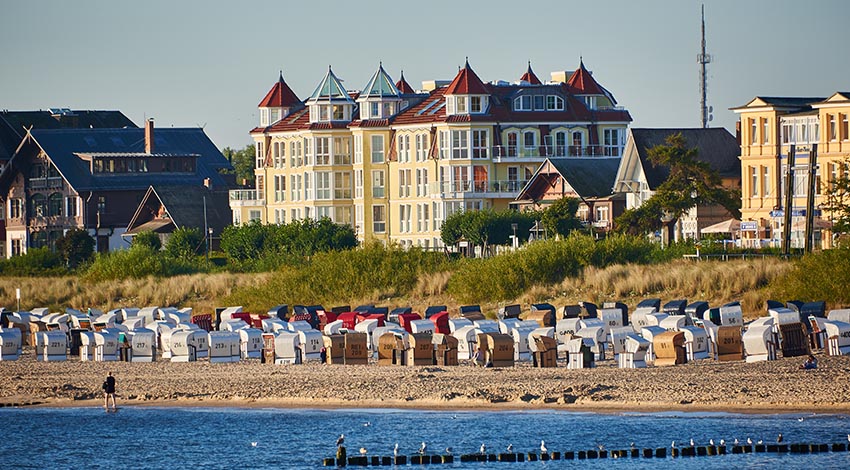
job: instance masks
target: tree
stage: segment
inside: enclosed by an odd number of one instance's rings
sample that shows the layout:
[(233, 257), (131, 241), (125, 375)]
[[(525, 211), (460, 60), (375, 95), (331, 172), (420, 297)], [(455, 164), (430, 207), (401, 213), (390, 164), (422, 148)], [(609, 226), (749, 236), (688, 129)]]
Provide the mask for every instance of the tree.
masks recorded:
[(832, 229), (833, 233), (846, 233), (850, 232), (850, 159), (846, 159), (843, 163), (845, 170), (840, 177), (830, 182), (826, 188), (826, 203), (823, 207), (824, 212), (828, 213), (833, 224)]
[(158, 234), (152, 231), (142, 231), (137, 234), (133, 237), (132, 246), (146, 246), (150, 248), (155, 251), (159, 251), (162, 247), (161, 239)]
[(169, 237), (165, 246), (165, 252), (170, 256), (174, 258), (189, 259), (203, 252), (204, 248), (204, 240), (200, 230), (194, 227), (178, 227)]
[(723, 188), (721, 179), (718, 173), (710, 167), (708, 163), (697, 159), (699, 151), (695, 148), (688, 148), (686, 140), (680, 132), (667, 137), (666, 144), (653, 147), (648, 150), (649, 159), (653, 164), (669, 167), (669, 176), (656, 190), (654, 194), (639, 208), (627, 211), (614, 221), (618, 231), (630, 233), (650, 232), (660, 228), (662, 216), (675, 220), (679, 218), (692, 208), (701, 205), (720, 204), (736, 218), (740, 218), (740, 192)]
[(69, 268), (75, 268), (92, 257), (94, 250), (95, 241), (86, 230), (78, 229), (73, 229), (68, 231), (56, 241), (56, 247), (57, 251)]
[(574, 230), (581, 228), (581, 223), (576, 216), (579, 204), (579, 200), (575, 198), (564, 197), (554, 202), (546, 209), (542, 212), (541, 221), (548, 231), (555, 233), (564, 237)]
[(255, 158), (256, 150), (254, 145), (248, 145), (243, 149), (239, 150), (235, 150), (229, 147), (222, 148), (222, 153), (230, 162), (233, 167), (237, 182), (240, 183), (243, 181), (253, 182), (254, 178)]
[(514, 232), (512, 227), (514, 223), (518, 224), (516, 232), (518, 237), (528, 233), (536, 218), (541, 217), (537, 212), (529, 211), (520, 212), (512, 210), (496, 211), (490, 209), (475, 211), (463, 211), (455, 212), (444, 220), (441, 230), (441, 238), (446, 245), (455, 245), (462, 239), (475, 246), (481, 246), (485, 251), (488, 246), (508, 244)]

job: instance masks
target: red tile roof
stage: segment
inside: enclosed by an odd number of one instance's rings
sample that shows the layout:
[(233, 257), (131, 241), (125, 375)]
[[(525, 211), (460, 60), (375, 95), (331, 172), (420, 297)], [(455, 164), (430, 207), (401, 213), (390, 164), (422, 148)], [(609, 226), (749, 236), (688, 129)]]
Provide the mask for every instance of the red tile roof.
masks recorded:
[(580, 61), (580, 66), (572, 75), (567, 83), (568, 86), (572, 88), (574, 93), (582, 95), (604, 95), (606, 94), (598, 83), (584, 66), (582, 61)]
[(542, 83), (534, 73), (531, 67), (530, 61), (529, 60), (527, 71), (521, 76), (520, 80), (528, 83), (534, 85), (539, 85)]
[(267, 94), (258, 106), (259, 107), (290, 107), (296, 105), (300, 105), (301, 101), (285, 82), (281, 73), (279, 79)]
[(481, 95), (488, 94), (488, 90), (480, 79), (471, 68), (467, 61), (462, 69), (458, 73), (445, 92), (446, 95)]
[(414, 94), (415, 90), (411, 87), (405, 79), (402, 70), (401, 72), (400, 79), (395, 85), (402, 94)]

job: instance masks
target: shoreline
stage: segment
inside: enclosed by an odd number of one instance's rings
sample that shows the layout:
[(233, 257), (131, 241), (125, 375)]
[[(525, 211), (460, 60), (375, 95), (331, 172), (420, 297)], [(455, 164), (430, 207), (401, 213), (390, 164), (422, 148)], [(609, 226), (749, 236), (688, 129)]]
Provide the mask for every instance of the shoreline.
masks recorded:
[[(629, 413), (721, 413), (753, 415), (843, 414), (850, 415), (850, 403), (838, 403), (830, 405), (814, 405), (807, 403), (792, 403), (772, 405), (745, 406), (725, 403), (692, 405), (675, 403), (651, 402), (604, 402), (576, 403), (567, 405), (546, 403), (538, 404), (509, 402), (499, 403), (471, 402), (464, 403), (452, 402), (385, 400), (360, 400), (354, 401), (269, 398), (265, 399), (197, 399), (193, 398), (141, 400), (122, 400), (119, 396), (120, 408), (215, 408), (260, 409), (369, 410), (380, 409), (397, 410), (487, 412), (543, 411), (548, 410), (582, 413), (614, 414)], [(50, 398), (27, 407), (32, 408), (99, 408), (103, 406), (101, 399), (76, 400)]]
[(41, 407), (101, 407), (103, 402), (102, 382), (109, 371), (116, 378), (119, 407), (208, 407), (306, 409), (395, 409), (481, 411), (521, 411), (548, 410), (603, 413), (723, 412), (745, 414), (850, 413), (850, 356), (835, 357), (819, 355), (819, 369), (800, 370), (800, 357), (753, 363), (704, 360), (671, 367), (650, 367), (643, 369), (619, 369), (613, 361), (604, 361), (589, 369), (566, 369), (561, 361), (556, 368), (533, 368), (527, 362), (504, 368), (485, 368), (469, 366), (398, 366), (317, 364), (285, 365), (263, 364), (256, 360), (214, 365), (206, 361), (187, 363), (156, 362), (146, 363), (69, 361), (61, 362), (37, 362), (31, 354), (12, 362), (0, 362), (0, 404), (18, 404)]

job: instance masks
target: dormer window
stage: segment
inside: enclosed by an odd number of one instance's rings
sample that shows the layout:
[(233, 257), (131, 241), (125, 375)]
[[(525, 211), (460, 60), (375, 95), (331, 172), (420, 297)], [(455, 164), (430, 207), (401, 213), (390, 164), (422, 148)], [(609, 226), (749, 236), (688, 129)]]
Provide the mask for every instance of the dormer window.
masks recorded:
[(270, 124), (273, 124), (280, 120), (280, 110), (275, 108), (274, 108), (270, 110)]
[(483, 112), (482, 102), (481, 97), (477, 96), (470, 96), (470, 113), (476, 114)]
[(466, 99), (468, 99), (464, 96), (456, 96), (455, 99), (455, 113), (460, 114), (467, 114)]
[(546, 109), (549, 111), (555, 111), (564, 110), (564, 100), (560, 96), (554, 95), (548, 95), (546, 98)]
[(597, 97), (595, 96), (584, 96), (584, 100), (585, 104), (588, 109), (596, 109), (597, 103)]
[(448, 115), (457, 114), (481, 114), (486, 111), (487, 101), (487, 96), (472, 96), (458, 95), (456, 96), (446, 96), (446, 107)]

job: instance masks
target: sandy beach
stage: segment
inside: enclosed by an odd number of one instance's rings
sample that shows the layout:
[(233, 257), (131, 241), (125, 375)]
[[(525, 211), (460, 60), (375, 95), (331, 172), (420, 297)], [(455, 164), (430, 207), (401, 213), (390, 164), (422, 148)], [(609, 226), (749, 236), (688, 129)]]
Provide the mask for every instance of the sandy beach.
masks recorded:
[(522, 409), (551, 408), (568, 410), (619, 411), (652, 411), (671, 410), (761, 412), (850, 412), (850, 357), (819, 356), (820, 364), (817, 370), (803, 371), (799, 367), (804, 358), (791, 358), (759, 363), (701, 361), (680, 366), (625, 370), (617, 368), (614, 361), (600, 362), (595, 369), (567, 370), (561, 362), (558, 368), (537, 369), (524, 362), (512, 368), (479, 368), (467, 365), (452, 367), (431, 366), (413, 367), (367, 365), (359, 366), (310, 364), (293, 366), (262, 364), (256, 360), (230, 364), (156, 362), (152, 363), (98, 362), (36, 362), (30, 349), (18, 362), (0, 362), (0, 404), (35, 403), (39, 406), (102, 406), (101, 384), (109, 370), (116, 376), (119, 406), (206, 406), (334, 408), (338, 407), (448, 409)]

